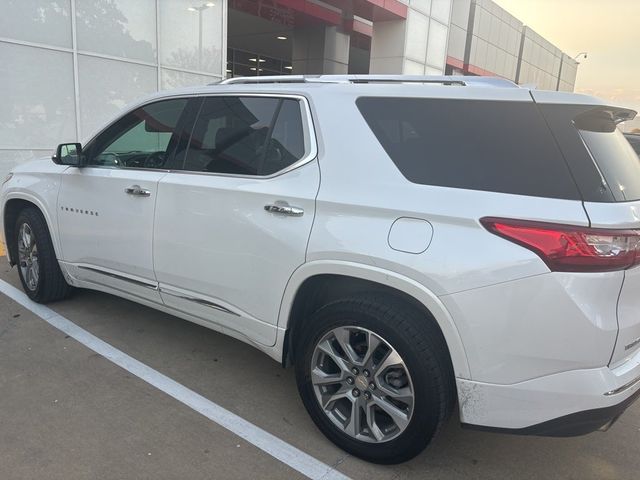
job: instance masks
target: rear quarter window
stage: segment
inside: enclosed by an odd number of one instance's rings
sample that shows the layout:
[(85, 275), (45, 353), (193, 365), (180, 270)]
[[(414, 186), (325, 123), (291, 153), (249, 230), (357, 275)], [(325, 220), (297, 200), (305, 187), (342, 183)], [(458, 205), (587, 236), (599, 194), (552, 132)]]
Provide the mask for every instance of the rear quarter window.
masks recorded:
[(408, 98), (362, 97), (355, 103), (377, 139), (401, 173), (411, 182), (418, 184), (562, 199), (581, 200), (580, 194), (554, 138), (535, 104), (525, 102)]

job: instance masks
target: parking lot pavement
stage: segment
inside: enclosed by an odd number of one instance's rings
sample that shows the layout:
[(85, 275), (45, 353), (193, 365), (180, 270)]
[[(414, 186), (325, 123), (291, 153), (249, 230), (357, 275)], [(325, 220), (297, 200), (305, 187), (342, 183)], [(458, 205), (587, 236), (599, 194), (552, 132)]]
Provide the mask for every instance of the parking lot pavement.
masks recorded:
[[(261, 478), (301, 478), (296, 471), (78, 343), (0, 293), (0, 479), (149, 478)], [(397, 466), (378, 466), (350, 457), (327, 441), (315, 428), (298, 398), (292, 370), (283, 370), (278, 364), (248, 345), (188, 322), (109, 295), (80, 290), (69, 300), (50, 305), (53, 310), (111, 345), (339, 471), (355, 479), (403, 479), (496, 478), (637, 479), (640, 468), (640, 404), (632, 406), (609, 432), (566, 439), (509, 436), (462, 430), (454, 417), (427, 451), (410, 462)], [(3, 258), (0, 264), (0, 279), (19, 287), (16, 270), (10, 270)]]

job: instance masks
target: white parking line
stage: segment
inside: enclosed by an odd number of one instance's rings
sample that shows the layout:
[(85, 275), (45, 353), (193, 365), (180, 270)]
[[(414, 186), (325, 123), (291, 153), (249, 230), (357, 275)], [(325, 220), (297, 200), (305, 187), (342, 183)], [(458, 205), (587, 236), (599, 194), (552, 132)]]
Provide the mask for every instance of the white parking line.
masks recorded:
[(223, 427), (285, 464), (311, 479), (349, 479), (333, 468), (218, 405), (103, 341), (47, 307), (33, 302), (21, 291), (0, 279), (0, 292), (29, 310), (48, 323), (100, 355)]

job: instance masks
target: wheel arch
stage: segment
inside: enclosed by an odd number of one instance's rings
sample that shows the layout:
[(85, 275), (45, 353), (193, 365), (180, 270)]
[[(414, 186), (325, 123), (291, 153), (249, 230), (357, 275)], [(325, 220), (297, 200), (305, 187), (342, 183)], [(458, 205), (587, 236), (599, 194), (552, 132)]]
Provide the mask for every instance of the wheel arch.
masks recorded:
[(411, 279), (393, 272), (367, 265), (341, 261), (322, 261), (308, 262), (294, 272), (287, 286), (281, 306), (278, 325), (281, 335), (282, 361), (285, 366), (295, 355), (295, 335), (307, 316), (324, 303), (350, 294), (373, 290), (392, 295), (402, 299), (421, 311), (435, 322), (439, 328), (448, 349), (455, 377), (470, 379), (470, 371), (462, 340), (450, 314), (438, 297), (422, 285)]
[(24, 208), (31, 207), (35, 207), (42, 215), (45, 220), (48, 229), (51, 236), (54, 249), (57, 258), (61, 258), (56, 229), (53, 228), (52, 221), (43, 203), (37, 198), (29, 195), (21, 194), (15, 194), (8, 197), (5, 202), (3, 208), (3, 225), (7, 250), (11, 267), (15, 265), (17, 256), (16, 246), (13, 241), (15, 225), (16, 220), (19, 214)]

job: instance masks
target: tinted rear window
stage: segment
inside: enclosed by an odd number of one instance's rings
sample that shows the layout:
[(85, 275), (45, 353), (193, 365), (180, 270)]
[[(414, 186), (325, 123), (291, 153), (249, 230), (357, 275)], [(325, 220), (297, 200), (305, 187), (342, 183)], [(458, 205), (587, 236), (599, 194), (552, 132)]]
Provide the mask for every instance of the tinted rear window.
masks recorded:
[(603, 108), (596, 108), (577, 117), (574, 122), (594, 159), (598, 165), (608, 185), (617, 199), (623, 201), (640, 200), (640, 159), (633, 148), (623, 134), (616, 126), (614, 112)]
[(540, 108), (549, 122), (570, 165), (575, 178), (585, 200), (595, 202), (618, 202), (631, 201), (640, 199), (640, 160), (627, 140), (617, 127), (620, 116), (632, 116), (635, 112), (609, 107), (582, 105), (541, 105)]
[(627, 135), (626, 137), (629, 142), (636, 152), (636, 153), (640, 155), (640, 134), (636, 135), (636, 134), (632, 135)]
[(439, 99), (363, 97), (357, 100), (357, 106), (380, 143), (402, 174), (411, 182), (420, 184), (553, 198), (580, 200), (580, 195), (562, 155), (535, 103)]

